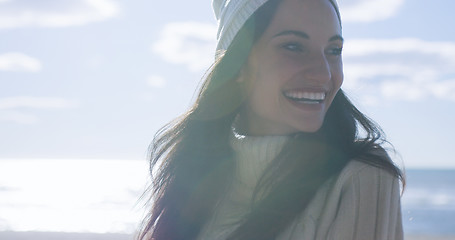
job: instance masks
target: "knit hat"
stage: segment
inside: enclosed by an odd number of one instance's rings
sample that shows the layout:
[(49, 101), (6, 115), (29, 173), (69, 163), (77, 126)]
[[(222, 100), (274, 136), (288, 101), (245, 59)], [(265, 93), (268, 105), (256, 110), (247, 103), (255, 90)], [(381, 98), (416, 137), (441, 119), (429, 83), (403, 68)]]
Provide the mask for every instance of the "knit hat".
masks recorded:
[[(212, 5), (218, 25), (217, 38), (217, 46), (216, 50), (227, 50), (234, 38), (237, 33), (252, 14), (268, 0), (212, 0)], [(340, 17), (336, 0), (329, 1), (333, 4), (337, 12), (338, 17)]]
[(268, 0), (212, 0), (212, 6), (218, 23), (217, 42), (217, 50), (227, 50), (227, 49), (233, 40), (238, 31), (241, 29), (244, 24), (253, 13)]

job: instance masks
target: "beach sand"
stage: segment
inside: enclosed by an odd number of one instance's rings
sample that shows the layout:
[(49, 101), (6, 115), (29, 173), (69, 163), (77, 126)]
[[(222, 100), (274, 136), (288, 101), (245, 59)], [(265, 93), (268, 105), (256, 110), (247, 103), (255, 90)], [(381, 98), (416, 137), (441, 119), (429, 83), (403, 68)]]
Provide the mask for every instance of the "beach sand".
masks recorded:
[[(75, 233), (53, 232), (16, 232), (6, 231), (4, 232), (0, 232), (0, 239), (3, 240), (133, 240), (133, 235), (125, 234), (109, 233), (105, 234), (89, 233)], [(409, 235), (405, 237), (405, 240), (455, 240), (455, 236), (425, 236)]]

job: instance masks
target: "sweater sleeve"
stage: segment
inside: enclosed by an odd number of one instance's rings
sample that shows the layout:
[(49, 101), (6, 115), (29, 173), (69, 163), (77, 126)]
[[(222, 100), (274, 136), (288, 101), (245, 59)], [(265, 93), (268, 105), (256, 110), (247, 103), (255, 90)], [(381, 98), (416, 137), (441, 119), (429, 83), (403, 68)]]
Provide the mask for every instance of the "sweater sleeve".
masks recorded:
[(357, 165), (362, 167), (354, 168), (340, 176), (338, 183), (341, 190), (339, 200), (335, 217), (327, 234), (327, 239), (336, 240), (402, 240), (403, 236), (400, 201), (400, 189), (398, 179), (382, 169), (364, 164), (358, 163)]

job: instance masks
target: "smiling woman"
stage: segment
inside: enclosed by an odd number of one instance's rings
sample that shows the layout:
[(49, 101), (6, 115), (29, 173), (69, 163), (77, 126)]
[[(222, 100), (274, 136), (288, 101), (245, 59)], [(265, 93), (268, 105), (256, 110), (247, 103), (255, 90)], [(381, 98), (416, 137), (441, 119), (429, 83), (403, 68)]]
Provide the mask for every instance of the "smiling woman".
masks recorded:
[[(343, 45), (340, 16), (336, 3), (332, 0), (214, 0), (213, 6), (219, 22), (216, 61), (206, 78), (193, 107), (179, 118), (159, 131), (152, 145), (151, 160), (151, 171), (154, 181), (150, 189), (153, 205), (138, 239), (180, 239), (221, 240), (282, 239), (362, 239), (391, 240), (403, 238), (401, 219), (399, 184), (402, 173), (393, 163), (381, 145), (384, 141), (379, 128), (351, 104), (341, 89), (343, 74), (341, 53)], [(363, 137), (358, 132), (366, 132)]]
[(252, 49), (247, 63), (242, 73), (239, 77), (239, 81), (251, 81), (249, 99), (245, 107), (241, 111), (241, 125), (245, 126), (245, 130), (250, 135), (290, 134), (298, 131), (315, 132), (321, 127), (325, 115), (343, 81), (341, 54), (342, 44), (341, 27), (338, 21), (337, 15), (329, 1), (284, 1), (276, 13), (277, 18), (272, 21), (263, 35), (255, 44)]

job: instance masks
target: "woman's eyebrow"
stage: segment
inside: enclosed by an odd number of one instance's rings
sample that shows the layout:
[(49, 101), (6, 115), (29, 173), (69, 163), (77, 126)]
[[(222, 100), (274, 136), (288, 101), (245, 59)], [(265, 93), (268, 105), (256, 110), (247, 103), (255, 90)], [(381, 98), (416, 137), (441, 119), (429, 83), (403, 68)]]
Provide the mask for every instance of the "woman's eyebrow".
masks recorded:
[(308, 39), (310, 38), (308, 34), (302, 31), (288, 30), (284, 31), (283, 31), (277, 34), (272, 37), (273, 38), (286, 35), (293, 35), (303, 38)]
[[(290, 30), (285, 30), (287, 31), (283, 31), (273, 36), (272, 38), (279, 37), (279, 36), (292, 35), (302, 38), (306, 39), (310, 39), (309, 35), (306, 33), (302, 31)], [(338, 34), (335, 35), (329, 38), (328, 42), (335, 41), (339, 41), (344, 42), (344, 40), (342, 36)]]

